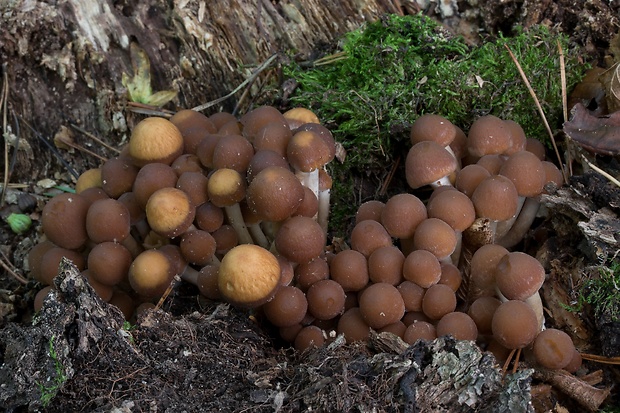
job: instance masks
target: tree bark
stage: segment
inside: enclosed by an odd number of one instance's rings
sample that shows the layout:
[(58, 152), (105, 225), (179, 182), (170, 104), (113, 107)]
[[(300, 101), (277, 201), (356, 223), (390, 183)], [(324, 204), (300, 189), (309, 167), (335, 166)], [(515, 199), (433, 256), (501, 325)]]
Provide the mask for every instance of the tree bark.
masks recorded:
[[(8, 80), (10, 109), (17, 117), (21, 134), (28, 139), (21, 142), (18, 161), (10, 182), (26, 181), (45, 177), (52, 157), (37, 140), (34, 130), (49, 141), (62, 125), (74, 123), (115, 145), (123, 144), (134, 119), (126, 112), (127, 94), (122, 82), (123, 73), (133, 76), (130, 46), (132, 41), (147, 53), (150, 62), (153, 91), (173, 89), (178, 92), (171, 108), (193, 107), (226, 94), (246, 79), (254, 68), (274, 53), (293, 53), (307, 55), (319, 44), (331, 42), (343, 34), (384, 13), (397, 11), (390, 0), (310, 0), (298, 1), (238, 0), (224, 1), (188, 0), (131, 2), (126, 0), (66, 0), (60, 1), (0, 0), (0, 62)], [(78, 159), (77, 171), (96, 166), (97, 160), (89, 158)], [(233, 98), (211, 111), (233, 108)], [(113, 155), (95, 146), (91, 148), (105, 156)], [(14, 133), (17, 126), (10, 115), (9, 122)]]

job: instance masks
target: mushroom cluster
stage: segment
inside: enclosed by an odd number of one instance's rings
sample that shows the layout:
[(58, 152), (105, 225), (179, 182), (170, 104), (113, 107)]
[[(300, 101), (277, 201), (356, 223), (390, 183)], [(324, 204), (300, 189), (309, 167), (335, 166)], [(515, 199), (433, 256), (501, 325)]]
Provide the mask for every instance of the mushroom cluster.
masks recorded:
[(474, 122), (467, 134), (440, 115), (420, 116), (411, 126), (411, 148), (406, 159), (406, 179), (413, 192), (428, 185), (434, 190), (425, 201), (410, 192), (393, 195), (386, 202), (368, 201), (359, 207), (348, 248), (335, 251), (326, 245), (331, 180), (324, 166), (336, 156), (333, 136), (310, 110), (299, 108), (283, 113), (266, 105), (237, 118), (225, 112), (207, 117), (186, 109), (169, 119), (146, 118), (135, 127), (128, 146), (118, 158), (107, 161), (99, 170), (85, 172), (78, 181), (78, 193), (60, 195), (49, 201), (43, 212), (43, 230), (48, 239), (31, 250), (30, 260), (34, 278), (50, 285), (60, 256), (72, 258), (103, 299), (124, 306), (128, 318), (137, 305), (162, 296), (176, 275), (197, 286), (203, 296), (254, 310), (279, 329), (281, 337), (300, 350), (324, 344), (340, 333), (350, 342), (368, 339), (371, 330), (392, 332), (408, 343), (448, 335), (464, 340), (476, 340), (503, 360), (510, 353), (529, 347), (541, 366), (575, 371), (579, 366), (579, 354), (567, 334), (545, 327), (539, 291), (546, 277), (543, 267), (535, 258), (514, 249), (528, 231), (539, 208), (539, 198), (549, 181), (562, 186), (561, 172), (544, 158), (545, 150), (538, 141), (527, 138), (519, 125), (487, 114)]

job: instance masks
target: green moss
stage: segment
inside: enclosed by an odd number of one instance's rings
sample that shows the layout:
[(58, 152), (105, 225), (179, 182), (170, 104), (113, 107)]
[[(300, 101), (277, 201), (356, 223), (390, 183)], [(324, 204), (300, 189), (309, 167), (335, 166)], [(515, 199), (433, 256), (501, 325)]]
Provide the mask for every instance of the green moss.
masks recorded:
[(389, 15), (360, 29), (347, 34), (342, 42), (341, 51), (317, 61), (310, 67), (295, 62), (284, 68), (285, 74), (297, 81), (298, 87), (291, 98), (292, 105), (311, 108), (332, 131), (347, 152), (346, 164), (333, 167), (345, 169), (343, 174), (384, 170), (409, 149), (409, 126), (422, 113), (441, 114), (466, 131), (476, 116), (490, 113), (505, 119), (511, 119), (521, 124), (528, 135), (545, 141), (548, 137), (532, 100), (504, 46), (508, 45), (521, 64), (541, 102), (552, 128), (559, 127), (561, 120), (561, 94), (560, 71), (557, 42), (561, 44), (565, 55), (567, 79), (569, 88), (580, 79), (586, 67), (578, 62), (576, 50), (569, 47), (567, 38), (542, 26), (533, 27), (510, 38), (499, 38), (476, 47), (469, 47), (462, 38), (451, 36), (434, 21), (422, 15), (404, 16)]
[(594, 312), (594, 316), (598, 318), (602, 315), (606, 315), (610, 317), (612, 322), (620, 321), (620, 262), (613, 262), (609, 267), (605, 266), (600, 267), (598, 276), (588, 278), (582, 285), (579, 291), (578, 300), (577, 304), (568, 308), (570, 311), (582, 311), (585, 305), (591, 306)]

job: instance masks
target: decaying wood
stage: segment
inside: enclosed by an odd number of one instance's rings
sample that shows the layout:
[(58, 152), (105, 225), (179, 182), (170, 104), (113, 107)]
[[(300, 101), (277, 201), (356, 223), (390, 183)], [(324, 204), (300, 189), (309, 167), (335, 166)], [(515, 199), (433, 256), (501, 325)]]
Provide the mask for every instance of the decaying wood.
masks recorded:
[[(275, 53), (287, 53), (292, 51), (306, 57), (321, 44), (330, 42), (367, 21), (374, 20), (384, 13), (397, 11), (392, 2), (379, 0), (310, 0), (302, 2), (273, 2), (266, 0), (245, 1), (149, 0), (145, 2), (69, 0), (58, 2), (16, 0), (0, 2), (0, 64), (9, 76), (11, 109), (45, 138), (50, 139), (62, 125), (73, 123), (117, 146), (125, 141), (127, 132), (134, 120), (124, 112), (127, 102), (127, 92), (122, 83), (122, 74), (133, 75), (130, 46), (133, 42), (146, 52), (150, 61), (153, 91), (173, 89), (178, 92), (173, 107), (193, 107), (226, 94), (248, 77), (253, 68)], [(27, 181), (46, 174), (48, 162), (40, 162), (53, 158), (41, 146), (32, 132), (27, 134), (34, 153), (23, 152), (11, 182)], [(234, 99), (212, 110), (233, 109)], [(79, 170), (96, 165), (96, 160), (87, 158)], [(256, 82), (254, 88), (261, 88), (261, 82)]]

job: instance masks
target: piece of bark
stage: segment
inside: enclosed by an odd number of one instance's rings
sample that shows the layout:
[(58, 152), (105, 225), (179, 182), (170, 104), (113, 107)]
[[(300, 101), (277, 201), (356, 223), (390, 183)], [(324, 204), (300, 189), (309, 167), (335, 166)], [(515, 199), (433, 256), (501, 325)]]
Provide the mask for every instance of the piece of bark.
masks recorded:
[(45, 397), (52, 396), (61, 389), (65, 382), (73, 377), (76, 373), (73, 366), (91, 354), (95, 346), (112, 346), (119, 347), (128, 354), (136, 354), (132, 346), (117, 333), (122, 327), (124, 318), (120, 310), (102, 301), (71, 262), (63, 258), (59, 267), (59, 274), (54, 280), (56, 289), (51, 291), (31, 326), (23, 326), (11, 323), (2, 329), (0, 336), (0, 348), (4, 349), (0, 366), (0, 406), (7, 410), (23, 406), (35, 409), (43, 407)]

